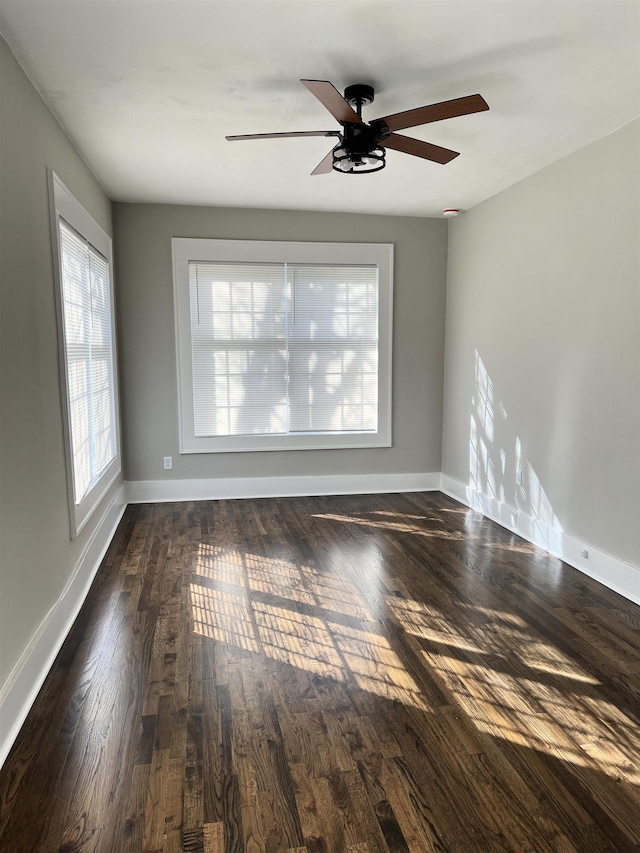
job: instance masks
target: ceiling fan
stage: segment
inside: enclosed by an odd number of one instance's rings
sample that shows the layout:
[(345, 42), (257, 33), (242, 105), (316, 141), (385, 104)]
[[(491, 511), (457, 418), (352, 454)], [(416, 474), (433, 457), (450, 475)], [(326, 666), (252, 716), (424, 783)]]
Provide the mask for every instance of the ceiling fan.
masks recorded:
[(488, 110), (489, 106), (479, 93), (385, 116), (366, 123), (362, 120), (362, 106), (371, 104), (374, 99), (374, 87), (364, 84), (355, 84), (346, 88), (343, 97), (329, 81), (300, 80), (342, 126), (342, 130), (289, 132), (226, 136), (229, 141), (278, 138), (320, 136), (337, 137), (338, 143), (323, 159), (310, 174), (314, 175), (331, 173), (332, 169), (347, 174), (368, 173), (381, 170), (385, 165), (385, 149), (390, 148), (444, 165), (458, 156), (458, 152), (396, 133), (395, 131), (442, 120)]

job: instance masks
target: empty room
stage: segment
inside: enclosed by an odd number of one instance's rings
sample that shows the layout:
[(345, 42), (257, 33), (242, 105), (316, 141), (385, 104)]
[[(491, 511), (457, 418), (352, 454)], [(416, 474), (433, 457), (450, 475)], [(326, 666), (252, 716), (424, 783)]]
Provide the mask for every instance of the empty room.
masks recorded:
[(0, 851), (14, 853), (615, 853), (640, 850), (640, 1), (626, 0), (0, 0)]

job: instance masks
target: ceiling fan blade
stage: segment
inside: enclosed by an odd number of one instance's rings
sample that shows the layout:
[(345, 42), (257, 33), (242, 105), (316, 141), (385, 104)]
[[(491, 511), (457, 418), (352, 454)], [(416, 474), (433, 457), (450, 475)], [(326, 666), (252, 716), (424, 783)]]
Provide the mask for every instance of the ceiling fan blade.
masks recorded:
[(363, 121), (347, 102), (333, 85), (328, 81), (308, 80), (302, 79), (301, 81), (305, 86), (325, 107), (334, 117), (339, 122), (346, 123), (364, 124)]
[(304, 132), (292, 132), (272, 133), (226, 136), (226, 140), (230, 141), (277, 138), (298, 137), (340, 136), (339, 131), (308, 131)]
[(311, 173), (311, 175), (328, 174), (333, 170), (333, 148), (323, 159), (318, 165)]
[(400, 130), (411, 127), (451, 118), (488, 110), (489, 106), (481, 95), (475, 94), (438, 103), (386, 116), (376, 120), (376, 122), (384, 122), (391, 131)]
[(459, 153), (433, 144), (395, 133), (392, 133), (388, 138), (381, 140), (379, 144), (386, 148), (390, 148), (425, 159), (442, 164), (446, 164), (459, 155)]

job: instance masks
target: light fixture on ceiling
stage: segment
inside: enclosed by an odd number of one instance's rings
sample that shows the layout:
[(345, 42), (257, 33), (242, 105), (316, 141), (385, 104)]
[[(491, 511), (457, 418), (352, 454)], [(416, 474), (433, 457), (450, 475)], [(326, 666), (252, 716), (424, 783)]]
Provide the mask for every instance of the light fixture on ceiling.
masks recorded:
[(376, 147), (366, 153), (362, 153), (354, 150), (348, 151), (346, 147), (339, 146), (333, 150), (333, 169), (340, 172), (352, 174), (363, 173), (368, 173), (378, 171), (384, 168), (386, 164), (384, 148)]

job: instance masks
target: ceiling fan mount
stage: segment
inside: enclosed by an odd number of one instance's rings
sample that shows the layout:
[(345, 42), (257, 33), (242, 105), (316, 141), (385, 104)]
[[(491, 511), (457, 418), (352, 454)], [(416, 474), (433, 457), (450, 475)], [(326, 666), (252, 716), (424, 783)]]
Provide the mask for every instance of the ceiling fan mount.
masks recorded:
[(361, 107), (369, 105), (374, 102), (374, 88), (366, 84), (354, 84), (347, 87), (344, 91), (344, 98), (347, 103), (355, 109), (360, 116)]
[(343, 97), (329, 81), (302, 79), (302, 83), (325, 107), (342, 126), (342, 131), (309, 131), (226, 136), (228, 141), (305, 136), (333, 136), (338, 138), (338, 142), (313, 171), (312, 175), (329, 173), (333, 170), (351, 174), (375, 172), (384, 169), (386, 149), (390, 148), (437, 163), (444, 164), (459, 156), (458, 152), (396, 133), (397, 130), (488, 110), (489, 106), (479, 94), (459, 98), (393, 114), (376, 119), (367, 124), (362, 119), (362, 107), (374, 102), (374, 88), (366, 84), (354, 84), (347, 87)]

